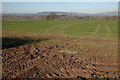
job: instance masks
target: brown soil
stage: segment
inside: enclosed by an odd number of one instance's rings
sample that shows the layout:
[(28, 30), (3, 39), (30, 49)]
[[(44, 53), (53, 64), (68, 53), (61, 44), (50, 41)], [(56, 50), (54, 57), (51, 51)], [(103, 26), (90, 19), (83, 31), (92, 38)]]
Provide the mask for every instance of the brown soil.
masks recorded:
[[(105, 43), (103, 43), (97, 42), (97, 39), (93, 39), (87, 38), (83, 39), (66, 37), (66, 38), (61, 37), (59, 38), (55, 37), (54, 39), (53, 36), (51, 40), (46, 40), (41, 42), (37, 42), (30, 44), (23, 45), (16, 47), (9, 48), (2, 50), (2, 56), (3, 66), (2, 64), (3, 70), (3, 79), (19, 78), (23, 78), (23, 79), (27, 78), (31, 79), (38, 78), (117, 78), (119, 77), (118, 62), (118, 56), (117, 54), (118, 44), (116, 41), (110, 40), (105, 40), (109, 42)], [(115, 53), (113, 54), (112, 52), (116, 52), (116, 55)], [(100, 40), (104, 40), (106, 39), (102, 39)]]

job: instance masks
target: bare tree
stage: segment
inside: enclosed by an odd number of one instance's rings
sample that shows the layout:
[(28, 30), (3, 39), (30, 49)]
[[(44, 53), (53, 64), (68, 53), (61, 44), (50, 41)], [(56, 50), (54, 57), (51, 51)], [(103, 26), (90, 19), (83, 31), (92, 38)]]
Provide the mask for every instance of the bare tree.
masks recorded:
[(50, 13), (52, 14), (46, 15), (46, 20), (55, 20), (60, 16), (54, 13)]

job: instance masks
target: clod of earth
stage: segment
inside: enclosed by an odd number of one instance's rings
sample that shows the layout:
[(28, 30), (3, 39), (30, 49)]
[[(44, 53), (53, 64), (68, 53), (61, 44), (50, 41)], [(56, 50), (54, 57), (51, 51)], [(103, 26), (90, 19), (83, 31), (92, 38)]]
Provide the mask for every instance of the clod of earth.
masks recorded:
[[(118, 58), (117, 54), (107, 54), (110, 53), (112, 51), (117, 51), (117, 47), (115, 46), (118, 44), (113, 44), (110, 46), (111, 44), (104, 44), (106, 45), (95, 43), (91, 40), (87, 39), (80, 39), (72, 38), (68, 37), (70, 38), (57, 38), (53, 41), (61, 42), (64, 44), (56, 43), (51, 43), (53, 44), (46, 42), (37, 42), (33, 44), (29, 45), (28, 44), (19, 46), (16, 49), (16, 47), (5, 49), (2, 50), (3, 70), (2, 75), (3, 73), (3, 79), (18, 78), (27, 78), (31, 79), (38, 78), (78, 78), (82, 79), (91, 78), (117, 78), (120, 76), (116, 73), (120, 73), (118, 71), (118, 63), (119, 63), (117, 58)], [(79, 43), (78, 46), (74, 46), (73, 40), (77, 42), (74, 43)], [(96, 54), (97, 52), (97, 48), (100, 52), (101, 51), (102, 54)], [(87, 47), (82, 44), (86, 42), (87, 46), (91, 46), (92, 47)], [(86, 52), (86, 50), (87, 49), (90, 51)], [(107, 46), (105, 49), (104, 46)], [(77, 53), (82, 52), (79, 54)]]

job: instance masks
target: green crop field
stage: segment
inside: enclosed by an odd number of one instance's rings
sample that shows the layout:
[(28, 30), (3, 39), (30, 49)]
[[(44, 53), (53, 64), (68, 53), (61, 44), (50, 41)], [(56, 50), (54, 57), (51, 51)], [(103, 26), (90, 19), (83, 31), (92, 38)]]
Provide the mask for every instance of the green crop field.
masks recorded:
[(88, 37), (101, 38), (105, 38), (116, 39), (118, 35), (118, 22), (116, 21), (93, 21), (83, 20), (85, 21), (79, 20), (61, 20), (57, 21), (57, 20), (55, 21), (3, 21), (3, 28), (2, 26), (3, 33), (6, 32), (12, 33), (16, 32), (20, 34), (27, 34), (25, 33), (29, 34), (46, 35), (61, 36), (65, 36), (80, 37)]

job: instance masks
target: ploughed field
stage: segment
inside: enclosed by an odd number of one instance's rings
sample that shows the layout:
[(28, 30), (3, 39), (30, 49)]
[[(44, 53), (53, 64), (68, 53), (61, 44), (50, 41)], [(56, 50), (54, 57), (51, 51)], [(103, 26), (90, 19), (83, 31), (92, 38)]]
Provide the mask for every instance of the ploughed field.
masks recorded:
[(115, 21), (31, 21), (33, 22), (25, 21), (15, 21), (4, 21), (3, 24), (3, 42), (2, 59), (3, 63), (2, 68), (3, 79), (20, 78), (24, 79), (27, 78), (31, 79), (50, 78), (81, 78), (119, 78), (120, 73), (119, 70), (118, 66), (119, 62), (118, 57), (118, 51), (117, 30), (117, 22)]

